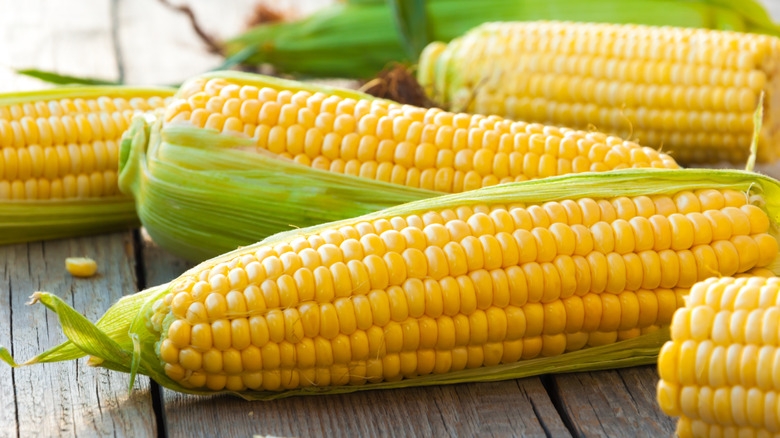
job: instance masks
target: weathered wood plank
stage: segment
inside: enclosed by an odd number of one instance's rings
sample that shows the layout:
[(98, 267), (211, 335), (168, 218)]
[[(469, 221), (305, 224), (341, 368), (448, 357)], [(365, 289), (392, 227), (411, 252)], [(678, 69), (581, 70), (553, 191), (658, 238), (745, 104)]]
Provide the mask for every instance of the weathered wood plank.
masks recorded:
[(533, 378), (513, 381), (362, 392), (338, 395), (301, 397), (265, 402), (249, 402), (227, 397), (215, 397), (202, 399), (165, 392), (165, 416), (169, 437), (200, 436), (247, 436), (256, 435), (289, 436), (516, 436), (542, 437), (547, 436), (564, 437), (569, 435), (539, 380)]
[[(132, 234), (125, 232), (107, 235), (0, 247), (1, 272), (0, 303), (10, 303), (10, 311), (0, 324), (11, 328), (13, 335), (10, 349), (17, 359), (25, 360), (65, 340), (55, 315), (41, 306), (26, 306), (27, 297), (34, 291), (45, 290), (56, 294), (91, 320), (96, 320), (122, 295), (135, 290)], [(156, 429), (148, 378), (138, 378), (135, 392), (129, 396), (127, 391), (128, 375), (87, 367), (83, 360), (30, 366), (12, 370), (13, 386), (2, 386), (15, 395), (15, 415), (20, 436), (42, 435), (47, 436), (103, 435), (130, 436), (153, 436)], [(63, 262), (67, 256), (90, 256), (99, 262), (99, 275), (88, 279), (75, 278), (66, 272)], [(16, 430), (3, 419), (0, 435), (16, 436)]]
[[(470, 436), (477, 435), (518, 436), (568, 436), (568, 433), (538, 377), (514, 381), (381, 391), (373, 391), (331, 396), (301, 397), (265, 402), (250, 402), (228, 397), (194, 397), (163, 389), (163, 406), (167, 432), (170, 437), (197, 436), (250, 436), (255, 434), (281, 436)], [(190, 266), (187, 262), (169, 255), (146, 239), (142, 247), (148, 285), (170, 281)]]
[(673, 434), (676, 421), (663, 413), (658, 406), (655, 397), (658, 378), (654, 365), (617, 370), (557, 375), (552, 377), (555, 383), (557, 396), (561, 402), (563, 414), (570, 418), (577, 436), (593, 436), (608, 437), (625, 436), (648, 437), (669, 436)]
[(187, 270), (196, 264), (187, 261), (171, 254), (166, 251), (153, 242), (148, 234), (142, 228), (141, 233), (141, 241), (142, 257), (139, 263), (142, 263), (143, 270), (144, 286), (149, 287), (165, 283), (174, 279)]
[(12, 0), (0, 0), (0, 80), (0, 92), (49, 87), (39, 81), (17, 75), (7, 68), (34, 68), (57, 71), (64, 74), (79, 75), (109, 79), (117, 79), (118, 73), (111, 32), (110, 8), (111, 0), (84, 0), (72, 1), (28, 0), (23, 2)]
[[(14, 378), (12, 368), (8, 367), (4, 363), (0, 363), (0, 436), (15, 435), (18, 428), (14, 383)], [(10, 325), (12, 315), (11, 304), (11, 297), (9, 292), (11, 285), (11, 275), (9, 262), (3, 257), (0, 261), (0, 345), (5, 346), (10, 349), (12, 348), (11, 338), (13, 334), (11, 324)], [(2, 249), (0, 249), (0, 254), (2, 254)]]
[[(185, 16), (168, 8), (158, 0), (135, 0), (119, 2), (118, 18), (122, 25), (118, 31), (119, 47), (122, 55), (126, 82), (137, 83), (172, 84), (217, 67), (223, 60), (219, 55), (208, 53), (206, 45), (199, 39)], [(189, 0), (185, 2), (173, 0), (169, 3), (177, 5), (186, 3), (192, 9), (204, 31), (220, 42), (243, 31), (257, 4), (263, 3), (274, 9), (293, 16), (305, 14), (330, 4), (334, 0), (234, 0), (228, 3), (205, 0)]]
[[(42, 306), (25, 307), (26, 298), (35, 290), (45, 290), (56, 294), (90, 319), (96, 320), (123, 294), (135, 291), (133, 242), (131, 232), (103, 236), (0, 247), (0, 340), (20, 360), (27, 359), (65, 340), (55, 316)], [(147, 378), (137, 380), (137, 391), (128, 396), (126, 375), (88, 367), (82, 360), (67, 363), (45, 364), (12, 370), (3, 365), (0, 374), (0, 436), (70, 436), (81, 435), (152, 436), (157, 431)], [(0, 65), (18, 68), (30, 67), (53, 70), (67, 74), (113, 79), (118, 79), (119, 73), (112, 32), (112, 0), (81, 0), (69, 2), (38, 0), (24, 2), (0, 1), (0, 20)], [(88, 255), (99, 261), (101, 275), (90, 279), (74, 279), (64, 269), (64, 258), (72, 255)], [(22, 78), (3, 67), (0, 71), (0, 92), (47, 87), (36, 80)]]

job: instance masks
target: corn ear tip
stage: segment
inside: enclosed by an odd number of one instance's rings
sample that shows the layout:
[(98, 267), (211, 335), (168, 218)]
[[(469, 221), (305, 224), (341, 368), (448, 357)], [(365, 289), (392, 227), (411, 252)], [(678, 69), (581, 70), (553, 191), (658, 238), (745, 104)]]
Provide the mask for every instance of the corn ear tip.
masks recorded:
[(14, 361), (14, 360), (10, 352), (5, 347), (1, 346), (0, 347), (0, 359), (9, 365), (15, 368), (20, 366)]
[(30, 305), (28, 306), (34, 305), (40, 302), (43, 296), (46, 292), (35, 291), (29, 298), (25, 305)]

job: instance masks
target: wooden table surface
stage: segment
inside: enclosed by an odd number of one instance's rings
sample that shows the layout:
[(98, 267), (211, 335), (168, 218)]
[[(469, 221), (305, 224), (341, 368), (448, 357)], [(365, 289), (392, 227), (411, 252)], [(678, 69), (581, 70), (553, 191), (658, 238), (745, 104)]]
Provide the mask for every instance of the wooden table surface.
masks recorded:
[[(344, 395), (294, 398), (268, 402), (249, 402), (224, 396), (200, 397), (179, 394), (162, 388), (144, 377), (138, 378), (134, 392), (127, 394), (127, 375), (89, 367), (82, 360), (12, 369), (0, 363), (0, 437), (55, 436), (280, 436), (484, 436), (671, 436), (675, 422), (661, 413), (655, 402), (656, 370), (651, 366), (609, 371), (546, 376), (500, 382), (365, 392)], [(174, 83), (219, 64), (219, 57), (207, 54), (184, 17), (169, 10), (155, 0), (0, 0), (0, 91), (45, 88), (45, 84), (15, 75), (11, 68), (37, 67), (67, 74), (115, 79), (144, 84)], [(18, 360), (29, 358), (65, 340), (55, 316), (42, 306), (25, 306), (28, 296), (39, 289), (55, 293), (93, 321), (121, 296), (175, 278), (190, 265), (155, 246), (139, 229), (113, 234), (0, 247), (0, 345), (7, 346)], [(210, 1), (188, 0), (211, 33), (224, 38), (242, 29), (255, 0)], [(98, 260), (101, 274), (91, 279), (74, 279), (64, 270), (64, 258), (81, 254)], [(312, 10), (327, 2), (270, 1), (283, 9)], [(780, 17), (780, 0), (765, 0), (775, 17)], [(777, 176), (776, 168), (764, 169)]]

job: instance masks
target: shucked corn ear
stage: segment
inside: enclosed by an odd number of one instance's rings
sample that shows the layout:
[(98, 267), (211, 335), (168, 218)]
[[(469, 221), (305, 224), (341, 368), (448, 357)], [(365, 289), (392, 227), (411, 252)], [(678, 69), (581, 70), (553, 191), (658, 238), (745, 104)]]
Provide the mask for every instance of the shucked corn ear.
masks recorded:
[(119, 140), (133, 117), (162, 107), (174, 90), (154, 88), (89, 87), (68, 87), (51, 90), (0, 95), (0, 244), (113, 230), (137, 223), (132, 198), (119, 193), (117, 183)]
[[(249, 399), (266, 399), (292, 395), (513, 378), (541, 373), (616, 367), (651, 362), (664, 339), (673, 313), (694, 283), (711, 276), (739, 274), (759, 268), (762, 273), (777, 269), (780, 182), (751, 173), (720, 170), (650, 170), (566, 176), (504, 185), (410, 203), (351, 219), (282, 233), (198, 265), (170, 283), (123, 299), (94, 326), (53, 295), (38, 293), (35, 298), (60, 314), (66, 333), (78, 333), (69, 344), (45, 353), (27, 363), (70, 359), (87, 353), (95, 356), (91, 362), (116, 370), (149, 375), (168, 388), (199, 394), (228, 391)], [(13, 364), (8, 352), (0, 349), (0, 357)]]
[(695, 285), (685, 300), (686, 305), (675, 313), (671, 328), (671, 340), (664, 345), (658, 359), (659, 380), (658, 389), (658, 402), (666, 414), (680, 417), (676, 431), (680, 437), (738, 436), (742, 437), (777, 436), (780, 432), (780, 406), (778, 400), (780, 363), (778, 363), (778, 324), (780, 320), (780, 278), (751, 277), (747, 278), (711, 278)]
[(764, 92), (764, 118), (759, 137), (758, 161), (774, 161), (780, 156), (780, 79), (780, 39), (772, 36), (700, 29), (560, 22), (486, 23), (448, 44), (432, 42), (421, 55), (418, 78), (431, 97), (445, 107), (538, 122), (585, 128), (594, 125), (598, 130), (628, 138), (668, 151), (681, 163), (701, 163), (724, 160), (742, 164), (747, 160), (753, 129), (753, 115)]
[[(415, 61), (418, 54), (404, 50), (403, 39), (394, 21), (393, 8), (385, 0), (348, 0), (334, 5), (298, 21), (262, 24), (229, 41), (227, 45), (228, 53), (236, 59), (244, 60), (249, 55), (248, 63), (269, 63), (281, 71), (321, 77), (347, 77), (370, 78), (392, 62)], [(426, 41), (421, 35), (435, 41), (448, 41), (485, 22), (499, 21), (569, 20), (708, 28), (780, 35), (778, 29), (760, 3), (754, 0), (590, 0), (546, 0), (542, 2), (531, 0), (430, 0), (425, 2), (425, 29), (412, 29), (419, 40)]]
[[(152, 127), (148, 139), (140, 126), (129, 133), (127, 147), (136, 149), (124, 162), (120, 187), (124, 192), (136, 192), (140, 217), (155, 238), (170, 239), (154, 226), (156, 221), (177, 222), (176, 229), (206, 231), (200, 221), (211, 214), (239, 220), (234, 227), (221, 222), (213, 233), (232, 236), (223, 244), (219, 238), (203, 242), (204, 249), (181, 248), (174, 251), (191, 257), (235, 248), (292, 226), (299, 227), (352, 216), (440, 192), (459, 192), (502, 183), (588, 171), (603, 171), (631, 167), (678, 168), (677, 164), (666, 154), (603, 134), (505, 120), (500, 117), (450, 113), (437, 109), (425, 109), (378, 99), (353, 91), (332, 89), (254, 75), (224, 72), (196, 78), (185, 83), (165, 111), (164, 118)], [(236, 181), (247, 192), (234, 205), (224, 197), (229, 188), (220, 185)], [(152, 207), (145, 191), (170, 190), (159, 198), (164, 204)], [(202, 172), (200, 177), (170, 179), (163, 173), (170, 169), (180, 174)], [(197, 214), (171, 203), (173, 197), (182, 204), (196, 201), (200, 204)], [(203, 199), (202, 189), (214, 193), (211, 201)], [(206, 186), (194, 188), (189, 185), (197, 179)], [(195, 149), (210, 155), (193, 157)], [(198, 221), (181, 227), (193, 215)], [(213, 202), (214, 208), (203, 208), (203, 202)], [(184, 233), (182, 240), (189, 240), (189, 233)], [(138, 160), (149, 160), (140, 166)]]
[(216, 130), (225, 135), (243, 135), (255, 140), (259, 151), (271, 153), (317, 169), (446, 193), (464, 191), (497, 184), (586, 171), (604, 171), (630, 167), (678, 168), (670, 157), (655, 150), (602, 134), (507, 120), (499, 117), (447, 112), (437, 108), (427, 109), (370, 98), (353, 93), (308, 90), (300, 84), (268, 81), (258, 77), (226, 75), (223, 77), (202, 77), (190, 81), (182, 87), (166, 110), (163, 126), (184, 126)]

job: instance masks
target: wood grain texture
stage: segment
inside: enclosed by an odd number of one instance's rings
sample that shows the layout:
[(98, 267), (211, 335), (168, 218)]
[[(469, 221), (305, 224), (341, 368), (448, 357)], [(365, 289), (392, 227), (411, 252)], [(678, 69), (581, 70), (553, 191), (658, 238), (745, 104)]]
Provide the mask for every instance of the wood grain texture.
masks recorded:
[[(56, 316), (41, 305), (26, 306), (27, 297), (34, 291), (42, 290), (54, 293), (91, 320), (96, 320), (121, 296), (136, 289), (133, 268), (133, 248), (131, 232), (107, 235), (0, 247), (1, 273), (4, 283), (0, 289), (0, 303), (10, 303), (10, 320), (0, 322), (9, 326), (13, 334), (11, 349), (17, 359), (25, 360), (65, 340)], [(15, 416), (18, 420), (19, 436), (70, 436), (83, 435), (152, 436), (156, 427), (147, 377), (137, 379), (136, 390), (129, 396), (127, 391), (128, 375), (85, 366), (85, 359), (77, 361), (37, 365), (13, 369), (13, 386), (5, 388), (15, 394)], [(87, 279), (74, 278), (66, 272), (63, 260), (70, 256), (87, 256), (99, 261), (99, 274)], [(4, 421), (0, 435), (16, 436), (16, 430), (7, 428)]]
[(676, 421), (663, 413), (658, 406), (655, 398), (658, 376), (654, 366), (643, 366), (618, 370), (568, 374), (553, 376), (557, 395), (563, 408), (563, 414), (569, 418), (577, 436), (590, 437), (611, 437), (624, 436), (649, 437), (672, 436)]
[[(14, 436), (18, 428), (14, 381), (13, 369), (4, 364), (0, 364), (0, 436)], [(3, 258), (0, 262), (0, 344), (12, 351), (13, 345), (11, 341), (13, 334), (11, 323), (12, 318), (11, 297), (10, 292), (12, 281), (12, 265), (8, 261), (2, 262)], [(0, 247), (0, 255), (4, 255), (4, 248)]]
[(167, 430), (170, 437), (248, 436), (255, 435), (286, 436), (482, 436), (496, 436), (561, 437), (570, 436), (538, 378), (530, 378), (513, 381), (452, 385), (433, 387), (361, 392), (337, 395), (300, 397), (264, 402), (250, 402), (228, 397), (197, 398), (168, 391), (164, 391), (164, 405)]
[[(126, 81), (136, 83), (170, 84), (182, 82), (188, 78), (217, 67), (223, 60), (219, 55), (207, 53), (207, 47), (195, 33), (185, 16), (166, 7), (157, 0), (123, 0), (119, 2), (118, 19), (121, 24), (118, 30), (118, 45)], [(229, 2), (221, 2), (210, 0), (190, 0), (185, 3), (192, 9), (204, 31), (219, 42), (243, 32), (255, 6), (262, 4), (293, 17), (306, 14), (331, 4), (335, 0), (233, 0)], [(173, 4), (184, 4), (184, 2), (173, 0)]]
[(193, 263), (175, 256), (166, 251), (153, 242), (148, 234), (143, 229), (139, 231), (140, 235), (140, 242), (142, 253), (142, 258), (138, 262), (142, 264), (143, 282), (142, 287), (149, 287), (169, 282), (177, 277), (190, 268), (194, 266)]
[(13, 0), (0, 0), (0, 68), (0, 92), (46, 88), (50, 86), (36, 80), (17, 75), (10, 69), (33, 68), (56, 71), (65, 74), (86, 76), (114, 80), (119, 78), (113, 44), (111, 18), (112, 0), (82, 0), (74, 1), (34, 0), (19, 1)]
[[(121, 295), (136, 291), (132, 234), (125, 232), (96, 237), (51, 241), (0, 247), (0, 341), (20, 360), (25, 360), (65, 340), (55, 315), (41, 306), (25, 306), (28, 297), (33, 291), (44, 290), (56, 294), (91, 320), (97, 320)], [(128, 396), (128, 376), (86, 366), (83, 359), (64, 363), (42, 364), (12, 370), (3, 365), (0, 376), (0, 436), (152, 436), (157, 431), (147, 377), (137, 380), (136, 391)], [(39, 0), (20, 2), (0, 0), (0, 11), (12, 11), (0, 14), (0, 64), (17, 68), (31, 67), (54, 70), (67, 74), (113, 79), (120, 77), (112, 30), (112, 8), (116, 2), (108, 0), (82, 0), (70, 2)], [(74, 255), (86, 255), (98, 261), (99, 275), (89, 279), (74, 279), (65, 270), (64, 259)], [(0, 91), (12, 91), (45, 87), (40, 82), (18, 77), (4, 68), (0, 72)]]

